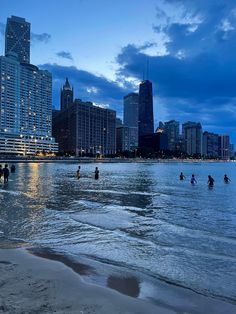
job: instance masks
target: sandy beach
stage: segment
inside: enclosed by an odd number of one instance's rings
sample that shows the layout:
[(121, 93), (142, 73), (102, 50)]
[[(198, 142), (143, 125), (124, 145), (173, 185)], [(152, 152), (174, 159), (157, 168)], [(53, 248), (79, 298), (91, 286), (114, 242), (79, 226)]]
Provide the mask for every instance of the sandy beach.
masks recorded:
[[(44, 258), (30, 254), (26, 249), (11, 249), (0, 249), (0, 270), (1, 274), (0, 283), (0, 313), (11, 314), (61, 313), (62, 314), (68, 313), (89, 314), (142, 314), (146, 313), (151, 314), (169, 314), (180, 313), (184, 314), (199, 313), (219, 313), (230, 314), (235, 313), (236, 306), (221, 301), (201, 300), (202, 296), (197, 300), (192, 297), (190, 291), (186, 298), (185, 304), (175, 309), (171, 307), (172, 299), (169, 305), (158, 304), (127, 296), (109, 288), (86, 283), (78, 273), (86, 271), (79, 264), (69, 267), (62, 262), (53, 260), (53, 256), (48, 256), (49, 260)], [(192, 302), (192, 309), (183, 307)], [(127, 284), (132, 287), (132, 281)], [(173, 293), (170, 298), (175, 298)], [(119, 285), (119, 281), (113, 284)], [(181, 297), (178, 302), (181, 303)], [(207, 308), (210, 312), (206, 312)]]
[(119, 314), (130, 313), (171, 314), (175, 313), (174, 311), (140, 300), (123, 295), (113, 290), (85, 283), (80, 276), (60, 262), (48, 260), (38, 257), (32, 255), (23, 249), (0, 249), (0, 270), (1, 274), (0, 283), (0, 313), (18, 314), (55, 313), (74, 313), (83, 314), (88, 313)]

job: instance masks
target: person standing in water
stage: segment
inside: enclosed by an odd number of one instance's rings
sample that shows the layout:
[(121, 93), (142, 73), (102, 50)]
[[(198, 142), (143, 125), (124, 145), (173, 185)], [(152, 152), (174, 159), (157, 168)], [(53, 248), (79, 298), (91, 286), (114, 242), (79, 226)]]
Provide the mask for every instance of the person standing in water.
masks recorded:
[(11, 173), (15, 173), (15, 170), (16, 168), (14, 164), (12, 164), (10, 170), (11, 168)]
[(79, 165), (76, 173), (78, 180), (80, 177), (80, 167)]
[(8, 166), (6, 163), (5, 166), (3, 170), (4, 182), (5, 183), (9, 182), (8, 181), (9, 175), (9, 171)]
[(190, 183), (193, 185), (195, 185), (197, 182), (194, 174), (193, 173), (190, 181)]
[(3, 172), (2, 165), (0, 165), (0, 181), (2, 176), (3, 176)]
[(99, 171), (97, 166), (95, 169), (95, 179), (98, 179), (99, 177)]
[(225, 173), (224, 177), (224, 181), (225, 183), (229, 183), (229, 181), (231, 181), (227, 175)]
[(208, 185), (209, 187), (213, 187), (214, 185), (214, 180), (211, 175), (208, 175)]
[(179, 180), (184, 180), (185, 179), (185, 175), (184, 177), (183, 172), (181, 172), (179, 178), (181, 179)]

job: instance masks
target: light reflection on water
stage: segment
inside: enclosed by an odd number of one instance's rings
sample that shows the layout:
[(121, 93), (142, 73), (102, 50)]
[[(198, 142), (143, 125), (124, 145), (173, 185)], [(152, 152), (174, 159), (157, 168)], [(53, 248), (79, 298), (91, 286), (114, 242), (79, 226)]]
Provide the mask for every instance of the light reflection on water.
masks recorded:
[[(17, 164), (16, 173), (11, 175), (8, 186), (0, 185), (1, 214), (0, 229), (0, 236), (9, 239), (17, 239), (78, 255), (84, 254), (102, 262), (122, 266), (181, 285), (206, 294), (216, 295), (236, 300), (236, 182), (235, 164), (159, 164), (81, 164), (81, 177), (78, 181), (75, 176), (77, 165), (59, 163), (45, 164), (29, 163), (31, 164)], [(209, 190), (206, 184), (208, 173), (214, 177), (216, 183), (213, 189)], [(189, 178), (192, 173), (196, 175), (198, 183), (195, 187), (190, 185)], [(95, 166), (100, 168), (100, 179), (96, 182), (93, 177)], [(232, 179), (232, 183), (225, 185), (222, 177), (226, 172)], [(182, 170), (188, 179), (182, 182), (177, 177)]]

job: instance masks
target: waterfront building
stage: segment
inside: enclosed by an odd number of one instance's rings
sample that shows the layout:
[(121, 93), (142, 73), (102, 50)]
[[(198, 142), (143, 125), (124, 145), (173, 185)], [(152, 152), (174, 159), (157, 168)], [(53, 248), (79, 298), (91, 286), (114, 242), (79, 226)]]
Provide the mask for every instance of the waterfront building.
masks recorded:
[[(22, 62), (21, 57), (17, 52), (13, 51), (14, 46), (12, 43), (12, 50), (8, 46), (6, 56), (0, 56), (0, 153), (19, 154), (25, 155), (39, 153), (43, 151), (54, 153), (57, 151), (57, 145), (52, 137), (52, 79), (51, 75), (48, 71), (37, 69), (39, 68), (27, 62)], [(20, 29), (23, 33), (27, 32), (24, 26), (17, 29), (17, 32), (13, 38), (16, 42), (16, 46), (21, 46), (18, 40), (23, 41), (22, 46), (25, 44), (25, 36), (20, 34)], [(10, 32), (12, 25), (9, 23), (8, 31)]]
[(178, 149), (179, 137), (179, 122), (174, 120), (170, 120), (172, 121), (165, 122), (164, 127), (164, 132), (166, 133), (168, 140), (168, 150), (172, 151), (176, 151)]
[(139, 115), (138, 127), (139, 137), (149, 134), (153, 134), (154, 130), (153, 108), (153, 99), (152, 82), (148, 80), (145, 80), (140, 83), (139, 88)]
[(139, 94), (137, 93), (129, 93), (128, 95), (124, 96), (124, 117), (123, 121), (125, 126), (130, 128), (129, 135), (130, 133), (130, 140), (129, 138), (130, 146), (130, 150), (133, 151), (138, 147), (138, 123), (139, 115), (138, 117), (139, 107)]
[(140, 148), (142, 152), (146, 153), (148, 152), (153, 153), (157, 153), (162, 152), (167, 150), (168, 146), (168, 140), (167, 135), (163, 132), (158, 132), (156, 133), (148, 134), (144, 135), (139, 138), (139, 148)]
[(94, 155), (101, 155), (116, 154), (116, 113), (114, 110), (108, 109), (95, 105), (90, 102), (84, 102), (77, 98), (68, 108), (53, 115), (53, 135), (59, 143), (59, 152), (64, 154), (69, 153), (77, 156), (81, 156), (89, 154)]
[(72, 104), (74, 99), (74, 96), (73, 89), (70, 85), (70, 84), (67, 77), (64, 85), (62, 89), (61, 89), (60, 106), (61, 110), (64, 110), (68, 108), (68, 106)]
[(234, 144), (230, 144), (230, 158), (233, 158), (234, 160), (235, 156)]
[(219, 156), (219, 135), (217, 134), (205, 131), (203, 134), (203, 155), (204, 157), (213, 158), (218, 158)]
[(219, 135), (218, 139), (219, 147), (219, 157), (223, 160), (229, 160), (230, 158), (231, 153), (230, 144), (230, 139), (229, 135)]
[(192, 122), (187, 122), (182, 125), (183, 141), (184, 152), (185, 152), (189, 155), (202, 155), (202, 127), (200, 123)]
[(129, 93), (128, 95), (124, 96), (124, 119), (123, 117), (124, 125), (125, 125), (129, 127), (137, 127), (138, 129), (138, 119), (139, 101), (139, 94), (137, 93)]
[(11, 52), (13, 52), (17, 54), (19, 62), (22, 63), (30, 63), (30, 23), (26, 22), (27, 21), (23, 18), (14, 16), (9, 17), (7, 20), (5, 36), (5, 55), (7, 55)]
[(116, 151), (119, 152), (130, 151), (130, 128), (126, 126), (121, 126), (116, 128)]

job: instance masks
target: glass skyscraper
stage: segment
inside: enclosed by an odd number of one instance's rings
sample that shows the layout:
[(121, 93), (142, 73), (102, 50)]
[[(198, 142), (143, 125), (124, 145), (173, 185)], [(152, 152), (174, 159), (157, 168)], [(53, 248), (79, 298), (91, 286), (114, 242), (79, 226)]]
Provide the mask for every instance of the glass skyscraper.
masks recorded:
[(153, 97), (152, 86), (152, 82), (148, 80), (145, 80), (139, 84), (139, 119), (138, 123), (139, 131), (139, 137), (145, 135), (149, 134), (153, 134), (154, 130), (153, 108)]
[(20, 63), (30, 63), (30, 23), (26, 22), (27, 21), (23, 18), (14, 16), (9, 17), (7, 20), (5, 38), (5, 54), (6, 56), (11, 52), (17, 53)]

